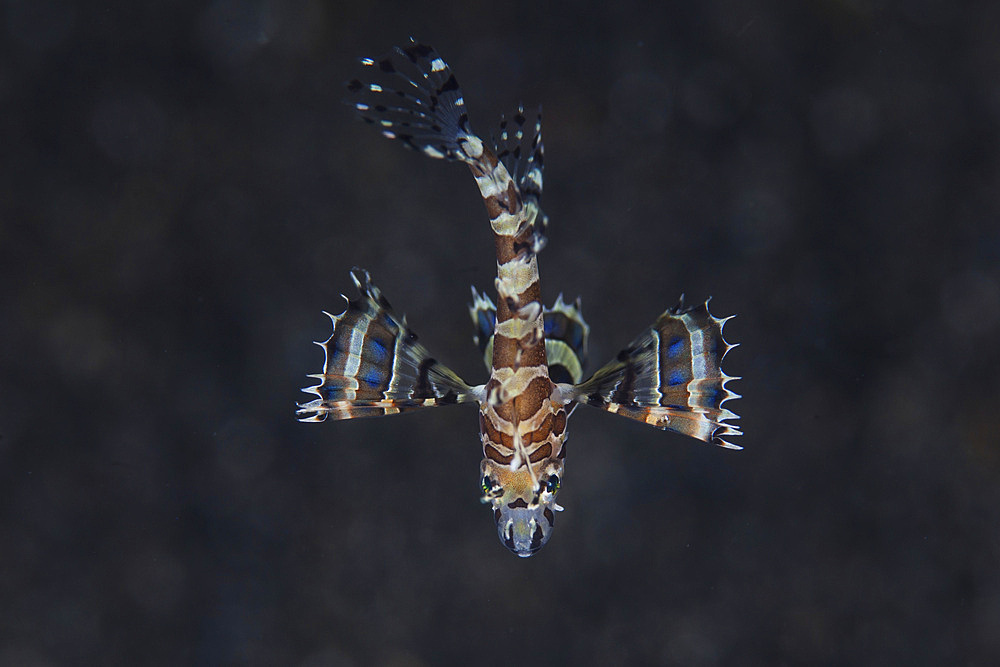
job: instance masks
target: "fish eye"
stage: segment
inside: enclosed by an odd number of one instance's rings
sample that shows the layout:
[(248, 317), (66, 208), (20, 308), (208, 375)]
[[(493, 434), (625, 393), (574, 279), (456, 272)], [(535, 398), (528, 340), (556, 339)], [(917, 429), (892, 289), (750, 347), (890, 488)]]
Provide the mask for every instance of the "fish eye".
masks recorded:
[(547, 481), (546, 486), (546, 490), (550, 493), (554, 494), (558, 491), (561, 485), (561, 479), (556, 475), (550, 475)]

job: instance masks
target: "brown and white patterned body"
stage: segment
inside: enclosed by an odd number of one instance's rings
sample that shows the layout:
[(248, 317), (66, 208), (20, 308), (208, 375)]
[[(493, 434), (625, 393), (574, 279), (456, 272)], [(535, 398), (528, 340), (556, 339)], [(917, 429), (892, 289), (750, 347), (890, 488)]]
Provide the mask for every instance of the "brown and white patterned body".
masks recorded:
[[(480, 433), (484, 455), (482, 467), (484, 499), (492, 504), (500, 538), (514, 553), (528, 557), (544, 544), (554, 523), (555, 499), (563, 472), (564, 444), (568, 414), (560, 392), (550, 378), (545, 343), (543, 313), (536, 252), (541, 234), (535, 227), (539, 212), (536, 201), (525, 204), (518, 188), (504, 164), (485, 146), (470, 165), (486, 205), (496, 244), (498, 301), (492, 351), (491, 374), (480, 409)], [(532, 176), (541, 187), (541, 170)], [(469, 155), (481, 144), (467, 150)]]
[(348, 83), (358, 113), (388, 136), (432, 157), (464, 162), (470, 167), (486, 206), (496, 246), (498, 305), (474, 290), (470, 312), (490, 375), (485, 385), (471, 386), (430, 355), (362, 269), (352, 274), (360, 293), (340, 316), (331, 316), (334, 332), (321, 346), (327, 357), (318, 384), (304, 390), (317, 398), (298, 407), (303, 422), (392, 414), (441, 405), (476, 403), (479, 407), (483, 501), (492, 507), (500, 540), (518, 556), (531, 556), (549, 540), (563, 475), (568, 418), (579, 402), (726, 447), (740, 449), (723, 439), (741, 433), (726, 421), (737, 417), (722, 404), (738, 396), (724, 386), (731, 378), (718, 365), (732, 346), (721, 335), (725, 320), (710, 316), (706, 304), (687, 308), (682, 303), (667, 311), (592, 377), (582, 382), (589, 329), (581, 315), (579, 302), (564, 304), (561, 295), (551, 309), (542, 306), (537, 257), (544, 244), (547, 219), (538, 205), (542, 191), (543, 153), (540, 113), (530, 141), (525, 141), (523, 108), (501, 122), (499, 134), (489, 145), (470, 129), (461, 90), (450, 69), (432, 48), (415, 42), (379, 59), (361, 59), (372, 75), (372, 81)]

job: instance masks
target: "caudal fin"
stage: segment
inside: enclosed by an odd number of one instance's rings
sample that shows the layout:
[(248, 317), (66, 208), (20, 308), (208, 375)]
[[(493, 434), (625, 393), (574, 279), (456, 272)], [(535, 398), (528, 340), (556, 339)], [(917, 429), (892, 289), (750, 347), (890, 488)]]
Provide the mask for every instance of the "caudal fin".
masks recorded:
[(482, 143), (471, 130), (461, 89), (450, 68), (432, 47), (412, 40), (411, 45), (397, 48), (378, 58), (362, 58), (361, 63), (368, 69), (364, 79), (352, 79), (347, 86), (352, 95), (349, 102), (366, 122), (378, 126), (386, 137), (399, 140), (409, 147), (433, 157), (472, 163), (482, 152)]

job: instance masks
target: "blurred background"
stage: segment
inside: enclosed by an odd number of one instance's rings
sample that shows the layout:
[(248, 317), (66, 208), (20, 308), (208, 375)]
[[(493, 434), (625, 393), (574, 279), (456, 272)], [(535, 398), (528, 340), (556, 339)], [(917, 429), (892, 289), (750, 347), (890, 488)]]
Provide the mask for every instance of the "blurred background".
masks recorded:
[[(464, 664), (995, 664), (1000, 658), (1000, 431), (998, 335), (1000, 331), (1000, 5), (994, 3), (730, 0), (676, 3), (438, 3), (233, 0), (78, 3), (67, 0), (1, 0), (0, 32), (0, 665), (82, 664), (423, 665)], [(364, 266), (437, 357), (475, 384), (486, 379), (466, 310), (470, 283), (491, 291), (495, 266), (486, 214), (468, 170), (406, 151), (363, 124), (341, 103), (360, 56), (377, 56), (411, 35), (436, 46), (463, 84), (474, 128), (484, 135), (519, 102), (544, 105), (550, 245), (539, 258), (545, 299), (581, 296), (591, 329), (593, 371), (685, 292), (692, 303), (712, 295), (715, 315), (733, 314), (726, 371), (741, 376), (742, 453), (723, 450), (586, 408), (574, 414), (559, 517), (552, 541), (533, 559), (517, 559), (498, 542), (490, 511), (479, 504), (476, 411), (458, 407), (382, 419), (300, 425), (293, 412), (309, 373), (320, 372), (328, 312), (341, 312), (352, 266)]]

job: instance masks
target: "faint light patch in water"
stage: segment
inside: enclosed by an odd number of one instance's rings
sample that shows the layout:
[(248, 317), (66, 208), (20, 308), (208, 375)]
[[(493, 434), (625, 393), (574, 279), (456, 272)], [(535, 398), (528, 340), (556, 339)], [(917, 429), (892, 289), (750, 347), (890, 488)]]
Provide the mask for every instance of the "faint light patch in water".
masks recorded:
[(1000, 285), (995, 277), (973, 268), (947, 280), (941, 290), (940, 299), (945, 321), (954, 334), (963, 339), (967, 339), (987, 334), (994, 330), (1000, 322)]
[(19, 667), (54, 667), (58, 664), (52, 661), (33, 647), (26, 645), (20, 645), (16, 644), (0, 649), (0, 665), (15, 665)]
[(354, 667), (358, 664), (339, 649), (331, 646), (330, 648), (322, 649), (308, 656), (299, 663), (299, 667)]
[(230, 420), (216, 434), (216, 456), (219, 466), (234, 479), (244, 482), (256, 479), (266, 472), (274, 458), (274, 441), (259, 422), (252, 419), (243, 418)]
[(274, 12), (270, 3), (263, 0), (215, 0), (203, 13), (200, 22), (200, 30), (202, 43), (217, 60), (229, 65), (235, 65), (247, 61), (262, 47), (266, 45), (272, 40), (275, 30)]
[[(32, 432), (30, 417), (33, 413), (26, 392), (11, 391), (10, 393), (5, 392), (4, 400), (0, 402), (0, 454), (1, 458), (21, 445), (20, 440)], [(26, 358), (22, 361), (21, 368), (25, 368), (29, 363)], [(6, 366), (7, 370), (12, 366)]]
[(837, 159), (844, 159), (856, 156), (874, 141), (879, 131), (878, 109), (870, 97), (858, 89), (847, 87), (834, 87), (826, 90), (813, 101), (810, 118), (814, 136), (821, 151), (830, 157)]
[(56, 0), (7, 0), (3, 15), (6, 20), (6, 31), (12, 43), (26, 52), (41, 53), (49, 51), (67, 39), (73, 30), (76, 19), (76, 11), (73, 3)]
[(8, 64), (0, 64), (0, 103), (9, 102), (13, 95), (14, 81), (13, 68)]
[(95, 603), (102, 598), (90, 584), (85, 584), (82, 591), (67, 590), (61, 598), (46, 605), (45, 618), (39, 622), (38, 632), (45, 636), (56, 646), (71, 650), (78, 656), (88, 655), (95, 650), (102, 635), (102, 613)]
[[(992, 575), (978, 585), (974, 601), (974, 626), (979, 635), (983, 640), (984, 647), (994, 655), (1000, 655), (1000, 633), (996, 633), (996, 628), (1000, 627), (1000, 578), (993, 570)], [(995, 526), (991, 537), (995, 541), (999, 537), (997, 529)]]
[(416, 655), (401, 649), (393, 648), (388, 650), (387, 655), (379, 656), (378, 664), (388, 667), (429, 667), (429, 664)]
[(161, 156), (167, 129), (167, 119), (165, 113), (155, 101), (143, 93), (131, 90), (115, 90), (101, 97), (96, 104), (91, 116), (90, 128), (93, 139), (102, 152), (115, 162), (132, 166), (156, 161)]
[(1000, 430), (1000, 417), (997, 413), (995, 402), (990, 398), (970, 402), (956, 413), (953, 422), (958, 442), (964, 443), (967, 454), (977, 467), (985, 471), (1000, 472), (1000, 444), (998, 444), (996, 435)]
[(105, 218), (104, 224), (105, 232), (109, 237), (108, 243), (129, 250), (119, 254), (114, 277), (118, 291), (123, 294), (137, 294), (154, 286), (166, 286), (171, 280), (175, 267), (168, 257), (163, 238), (176, 211), (176, 199), (160, 174), (153, 175), (144, 170), (137, 170), (120, 182)]
[(685, 113), (696, 123), (716, 129), (728, 127), (735, 123), (743, 112), (749, 100), (749, 93), (745, 85), (729, 63), (718, 61), (711, 61), (697, 68), (687, 79), (682, 86), (680, 104)]
[(133, 555), (125, 570), (125, 586), (131, 596), (140, 608), (147, 612), (162, 616), (168, 614), (176, 608), (180, 595), (183, 591), (186, 574), (182, 565), (169, 554), (156, 550), (146, 552)]
[[(946, 280), (940, 291), (941, 313), (951, 338), (947, 342), (953, 364), (965, 374), (980, 375), (985, 372), (981, 368), (983, 356), (982, 348), (995, 340), (1000, 322), (1000, 284), (995, 277), (973, 267)], [(952, 415), (952, 426), (957, 436), (956, 441), (962, 443), (966, 453), (978, 468), (996, 471), (1000, 466), (1000, 451), (996, 435), (1000, 427), (995, 398), (988, 393), (969, 392)]]
[[(103, 440), (99, 455), (108, 465), (116, 486), (115, 491), (136, 504), (147, 504), (163, 506), (168, 487), (163, 478), (169, 474), (166, 453), (170, 448), (170, 444), (160, 431), (146, 420), (130, 414), (127, 418), (119, 421), (113, 431)], [(149, 360), (143, 353), (131, 353), (129, 357), (129, 366), (148, 368)]]
[(324, 42), (324, 33), (331, 25), (327, 17), (330, 12), (336, 12), (337, 8), (332, 5), (328, 6), (321, 0), (291, 0), (273, 8), (272, 44), (282, 51), (301, 54), (321, 48)]
[(666, 128), (673, 106), (673, 95), (666, 82), (649, 72), (630, 72), (619, 78), (612, 87), (609, 96), (609, 107), (612, 120), (624, 131), (645, 137), (662, 135)]
[(926, 26), (939, 26), (949, 20), (952, 4), (946, 0), (910, 0), (899, 4), (898, 8), (901, 14), (914, 21)]
[(713, 664), (718, 662), (720, 655), (714, 632), (708, 630), (713, 627), (713, 616), (707, 610), (695, 609), (672, 620), (665, 633), (668, 638), (664, 657), (668, 661), (677, 664)]
[(791, 216), (786, 202), (776, 194), (766, 189), (755, 188), (743, 190), (734, 202), (731, 217), (731, 227), (743, 251), (749, 254), (765, 254), (775, 251), (785, 239), (790, 228)]
[(68, 309), (56, 314), (45, 332), (47, 341), (55, 366), (71, 376), (96, 376), (105, 371), (115, 354), (115, 345), (107, 319), (97, 311), (80, 309)]

